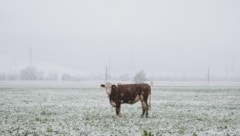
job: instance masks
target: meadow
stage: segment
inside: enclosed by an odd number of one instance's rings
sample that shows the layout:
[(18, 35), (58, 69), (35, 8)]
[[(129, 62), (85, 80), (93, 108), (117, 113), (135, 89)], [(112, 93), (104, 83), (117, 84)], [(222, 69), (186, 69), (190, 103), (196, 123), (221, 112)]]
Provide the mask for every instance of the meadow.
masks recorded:
[(164, 135), (187, 135), (191, 136), (202, 135), (240, 135), (240, 84), (205, 84), (191, 83), (187, 84), (177, 83), (157, 84), (152, 87), (151, 102), (151, 109), (149, 113), (149, 118), (141, 118), (140, 116), (142, 111), (140, 102), (133, 105), (123, 104), (121, 109), (122, 117), (115, 116), (115, 109), (110, 106), (108, 98), (104, 90), (100, 86), (100, 82), (87, 83), (83, 82), (5, 82), (0, 82), (0, 135), (8, 136), (9, 135), (31, 135), (35, 136), (46, 135), (59, 135), (108, 136), (120, 135), (139, 136), (143, 135), (145, 131), (157, 136)]

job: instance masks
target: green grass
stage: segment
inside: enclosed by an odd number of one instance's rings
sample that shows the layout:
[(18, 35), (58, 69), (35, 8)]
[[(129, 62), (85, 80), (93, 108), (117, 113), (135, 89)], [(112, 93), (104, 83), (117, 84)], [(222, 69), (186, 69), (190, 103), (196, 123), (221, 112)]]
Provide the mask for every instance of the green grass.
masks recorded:
[(133, 105), (122, 105), (121, 111), (122, 117), (120, 118), (115, 115), (115, 109), (110, 106), (109, 101), (104, 90), (96, 85), (90, 86), (79, 85), (75, 83), (53, 84), (27, 83), (29, 84), (20, 83), (16, 84), (12, 83), (2, 85), (0, 82), (0, 135), (79, 135), (169, 135), (190, 135), (194, 136), (199, 135), (238, 135), (240, 131), (240, 87), (234, 86), (190, 86), (159, 86), (152, 89), (150, 118), (140, 118), (141, 112), (141, 104), (137, 103)]

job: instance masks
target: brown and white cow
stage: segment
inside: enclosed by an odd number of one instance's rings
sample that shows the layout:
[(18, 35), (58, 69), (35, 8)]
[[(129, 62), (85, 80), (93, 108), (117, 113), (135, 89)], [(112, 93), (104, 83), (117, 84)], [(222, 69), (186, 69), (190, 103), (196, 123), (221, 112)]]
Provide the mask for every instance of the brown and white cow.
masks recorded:
[(149, 105), (147, 101), (151, 93), (151, 87), (147, 84), (143, 83), (139, 84), (124, 84), (112, 85), (112, 84), (108, 82), (104, 85), (105, 84), (101, 84), (101, 87), (105, 88), (107, 94), (111, 105), (116, 108), (116, 112), (117, 116), (121, 116), (120, 112), (121, 104), (127, 103), (128, 104), (133, 104), (139, 101), (141, 101), (142, 109), (142, 113), (141, 117), (144, 117), (144, 113), (147, 118), (148, 116), (148, 111), (150, 106), (150, 102), (149, 100)]

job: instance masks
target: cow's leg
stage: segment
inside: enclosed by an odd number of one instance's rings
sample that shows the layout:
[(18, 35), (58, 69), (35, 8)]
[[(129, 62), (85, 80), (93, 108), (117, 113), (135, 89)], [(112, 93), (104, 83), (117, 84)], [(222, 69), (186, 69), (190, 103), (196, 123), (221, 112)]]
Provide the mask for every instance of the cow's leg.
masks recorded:
[(144, 115), (147, 110), (147, 105), (142, 99), (141, 101), (142, 109), (142, 113), (141, 117), (144, 117)]
[(121, 105), (119, 103), (116, 107), (116, 115), (120, 117), (121, 117), (120, 108), (121, 110)]
[(148, 115), (149, 105), (147, 101), (148, 99), (148, 95), (144, 95), (143, 98), (144, 105), (145, 111), (145, 115), (148, 119)]
[(148, 118), (148, 112), (149, 106), (146, 100), (145, 102), (146, 106), (145, 110), (146, 114), (145, 112), (146, 118)]
[(145, 96), (141, 95), (140, 94), (140, 99), (142, 107), (142, 113), (141, 117), (144, 117), (144, 113), (145, 114), (147, 118), (148, 116), (148, 105), (146, 99), (148, 99), (143, 97)]

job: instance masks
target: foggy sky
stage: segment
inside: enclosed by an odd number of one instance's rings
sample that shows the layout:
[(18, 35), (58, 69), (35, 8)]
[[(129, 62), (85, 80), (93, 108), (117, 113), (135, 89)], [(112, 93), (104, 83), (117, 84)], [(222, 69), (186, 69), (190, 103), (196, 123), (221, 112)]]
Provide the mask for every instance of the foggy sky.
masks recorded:
[(0, 0), (0, 72), (8, 72), (17, 71), (29, 65), (29, 48), (32, 48), (32, 65), (45, 72), (50, 72), (84, 74), (104, 74), (106, 65), (111, 65), (111, 73), (114, 75), (130, 74), (143, 69), (149, 75), (196, 75), (200, 76), (206, 73), (208, 67), (210, 67), (212, 73), (219, 76), (240, 76), (240, 0), (201, 0), (197, 1), (187, 0), (169, 0), (165, 1), (155, 0), (88, 0), (84, 1), (78, 0), (70, 0), (66, 1), (62, 0), (23, 0), (19, 1), (15, 0)]

